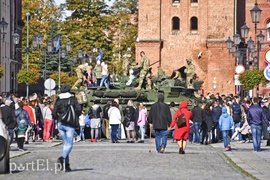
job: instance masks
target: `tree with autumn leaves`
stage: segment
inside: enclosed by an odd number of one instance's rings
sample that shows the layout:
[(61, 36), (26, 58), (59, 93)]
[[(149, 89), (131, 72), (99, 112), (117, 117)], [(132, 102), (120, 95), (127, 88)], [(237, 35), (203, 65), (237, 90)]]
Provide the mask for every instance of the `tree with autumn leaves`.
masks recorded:
[[(120, 73), (122, 58), (129, 46), (131, 50), (132, 59), (135, 60), (135, 41), (137, 36), (138, 2), (137, 0), (124, 0), (126, 1), (115, 0), (113, 6), (109, 7), (103, 0), (89, 1), (66, 0), (66, 3), (61, 5), (60, 7), (57, 7), (54, 0), (39, 0), (35, 1), (29, 0), (25, 0), (21, 2), (23, 7), (22, 15), (24, 23), (22, 24), (26, 25), (25, 16), (26, 12), (30, 12), (29, 33), (29, 40), (30, 42), (37, 33), (41, 33), (43, 36), (43, 44), (39, 47), (39, 51), (29, 51), (29, 73), (35, 74), (37, 69), (41, 75), (44, 70), (44, 63), (46, 58), (48, 72), (47, 74), (57, 82), (58, 80), (57, 58), (54, 53), (45, 56), (47, 43), (57, 36), (61, 36), (61, 44), (62, 46), (68, 42), (71, 42), (71, 50), (68, 55), (68, 57), (61, 62), (61, 75), (64, 73), (68, 74), (67, 78), (75, 79), (75, 77), (70, 76), (72, 70), (69, 65), (73, 58), (70, 58), (78, 55), (78, 50), (82, 50), (88, 53), (88, 58), (90, 54), (94, 60), (97, 54), (92, 52), (92, 48), (101, 48), (103, 52), (103, 56), (102, 60), (107, 62), (109, 65), (109, 70), (112, 74), (112, 69), (118, 69)], [(22, 72), (18, 73), (18, 82), (26, 83), (27, 78), (26, 67), (26, 58), (23, 56)], [(22, 48), (26, 48), (26, 26), (24, 26), (22, 34)], [(73, 13), (63, 21), (62, 14), (65, 10), (69, 10)], [(81, 63), (82, 59), (77, 58), (77, 63)], [(64, 83), (65, 78), (61, 78), (61, 83)]]
[(261, 85), (265, 86), (269, 81), (265, 78), (263, 70), (259, 70), (255, 68), (253, 69), (247, 70), (239, 76), (239, 79), (240, 81), (243, 85), (244, 89), (248, 90), (259, 87), (259, 85)]

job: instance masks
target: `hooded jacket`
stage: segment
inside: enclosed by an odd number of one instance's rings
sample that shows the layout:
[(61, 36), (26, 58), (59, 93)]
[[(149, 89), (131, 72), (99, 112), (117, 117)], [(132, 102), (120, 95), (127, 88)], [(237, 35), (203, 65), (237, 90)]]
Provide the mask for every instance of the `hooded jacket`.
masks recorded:
[(158, 130), (167, 130), (171, 122), (172, 117), (171, 116), (170, 109), (168, 105), (164, 103), (164, 96), (163, 94), (159, 94), (158, 98), (158, 102), (154, 103), (151, 107), (149, 112), (148, 121), (151, 124), (153, 124), (153, 129)]
[(219, 119), (219, 127), (221, 131), (230, 130), (234, 124), (232, 117), (227, 113), (227, 109), (226, 107), (222, 107), (222, 114)]
[[(174, 139), (178, 140), (182, 139), (186, 140), (188, 139), (188, 135), (190, 130), (189, 122), (192, 115), (192, 112), (187, 109), (188, 108), (188, 104), (186, 100), (182, 101), (180, 105), (179, 104), (179, 108), (174, 115), (172, 119), (172, 121), (170, 125), (171, 128), (175, 127)], [(176, 123), (176, 119), (182, 114), (184, 114), (186, 119), (186, 125), (182, 127), (179, 128)]]

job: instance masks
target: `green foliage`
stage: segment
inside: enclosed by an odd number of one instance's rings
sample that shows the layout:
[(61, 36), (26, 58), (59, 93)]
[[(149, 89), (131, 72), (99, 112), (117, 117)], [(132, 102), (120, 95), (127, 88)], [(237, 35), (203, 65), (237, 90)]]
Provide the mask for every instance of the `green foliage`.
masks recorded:
[[(40, 56), (43, 52), (38, 49), (37, 47), (35, 50), (31, 43), (35, 35), (36, 36), (40, 32), (43, 36), (43, 44), (40, 46), (46, 46), (47, 42), (47, 27), (52, 24), (50, 23), (54, 20), (56, 20), (60, 19), (61, 15), (58, 10), (54, 3), (54, 0), (39, 1), (27, 0), (23, 0), (22, 3), (22, 17), (23, 23), (19, 23), (24, 27), (20, 27), (22, 28), (22, 35), (21, 39), (22, 43), (22, 48), (24, 49), (22, 58), (23, 64), (26, 64), (26, 56), (24, 55), (26, 50), (27, 44), (27, 24), (29, 25), (29, 33), (28, 37), (29, 43), (29, 64), (36, 64), (40, 60)], [(26, 13), (30, 13), (30, 19), (28, 23), (27, 23), (26, 18)], [(25, 67), (25, 65), (22, 66)]]
[[(61, 79), (60, 78), (61, 84), (70, 84), (68, 85), (73, 86), (77, 79), (77, 77), (75, 76), (68, 76), (70, 75), (64, 72), (60, 72), (60, 75)], [(58, 84), (59, 80), (59, 73), (57, 72), (54, 73), (49, 76), (55, 81), (56, 84)]]
[(39, 69), (29, 69), (28, 71), (25, 69), (23, 69), (19, 71), (17, 75), (17, 80), (19, 84), (23, 83), (24, 84), (30, 85), (31, 84), (35, 84), (37, 83), (39, 78), (40, 78), (40, 74), (38, 70)]
[(3, 77), (4, 73), (4, 69), (2, 65), (0, 63), (0, 79)]
[(269, 82), (267, 80), (264, 76), (264, 74), (262, 70), (254, 69), (250, 69), (252, 70), (247, 70), (242, 74), (239, 77), (240, 82), (243, 84), (244, 88), (244, 89), (249, 90), (258, 87), (260, 84), (264, 86)]
[[(47, 77), (54, 74), (58, 74), (59, 54), (55, 52), (55, 47), (52, 52), (47, 52), (47, 42), (52, 41), (57, 36), (61, 36), (61, 49), (65, 49), (64, 45), (68, 42), (71, 42), (71, 51), (67, 53), (65, 58), (61, 58), (60, 62), (62, 71), (70, 75), (74, 74), (73, 67), (78, 66), (72, 63), (74, 55), (78, 56), (78, 49), (86, 52), (86, 62), (91, 57), (94, 61), (99, 52), (100, 47), (103, 52), (103, 56), (102, 60), (109, 64), (109, 72), (113, 71), (118, 73), (122, 71), (122, 65), (118, 62), (123, 62), (123, 55), (127, 53), (127, 49), (131, 48), (130, 54), (132, 55), (131, 60), (135, 61), (135, 43), (138, 31), (137, 29), (138, 19), (138, 1), (136, 0), (114, 1), (113, 7), (108, 7), (105, 1), (101, 0), (92, 1), (78, 0), (68, 0), (58, 8), (55, 5), (54, 0), (40, 1), (24, 0), (22, 5), (23, 7), (23, 20), (22, 45), (24, 50), (26, 46), (26, 40), (27, 24), (25, 16), (26, 12), (29, 12), (31, 18), (29, 22), (29, 42), (30, 47), (29, 56), (29, 68), (35, 68), (41, 71), (45, 71), (45, 60), (46, 62), (46, 71)], [(39, 31), (43, 36), (43, 44), (37, 49), (32, 49), (31, 42), (33, 38)], [(65, 10), (72, 11), (71, 16), (66, 18), (65, 20), (61, 19)], [(25, 70), (26, 64), (26, 57), (23, 53), (22, 66)], [(78, 64), (83, 62), (83, 59), (77, 59)], [(98, 52), (93, 52), (93, 48), (97, 48)], [(55, 79), (57, 82), (58, 78)]]

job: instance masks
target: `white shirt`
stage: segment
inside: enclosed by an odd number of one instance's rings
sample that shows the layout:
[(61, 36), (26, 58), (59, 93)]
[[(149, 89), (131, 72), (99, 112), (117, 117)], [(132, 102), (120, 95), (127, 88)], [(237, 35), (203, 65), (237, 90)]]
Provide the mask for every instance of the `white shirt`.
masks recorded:
[(102, 67), (102, 75), (108, 75), (108, 65), (107, 64), (103, 64)]

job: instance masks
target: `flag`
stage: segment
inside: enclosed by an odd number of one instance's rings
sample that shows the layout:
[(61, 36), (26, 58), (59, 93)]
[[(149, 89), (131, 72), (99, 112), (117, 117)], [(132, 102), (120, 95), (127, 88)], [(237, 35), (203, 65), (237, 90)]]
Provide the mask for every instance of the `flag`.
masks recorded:
[(96, 58), (96, 61), (101, 61), (103, 53), (102, 55), (102, 49), (100, 47), (100, 51)]
[(59, 35), (58, 40), (56, 47), (56, 52), (58, 52), (58, 50), (59, 50), (61, 45), (60, 44), (60, 37)]

